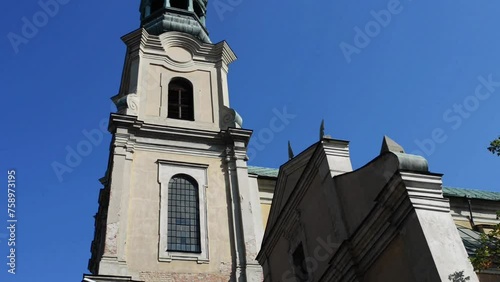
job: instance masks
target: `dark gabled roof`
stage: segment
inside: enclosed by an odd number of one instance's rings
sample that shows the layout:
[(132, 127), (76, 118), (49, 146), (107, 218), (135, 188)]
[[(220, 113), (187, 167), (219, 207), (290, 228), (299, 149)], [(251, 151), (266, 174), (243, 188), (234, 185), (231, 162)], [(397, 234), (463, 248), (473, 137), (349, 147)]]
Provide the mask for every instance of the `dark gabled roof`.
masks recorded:
[[(447, 187), (443, 187), (443, 193), (445, 197), (465, 197), (473, 199), (489, 200), (494, 201), (500, 201), (500, 192), (484, 191), (480, 190), (459, 188)], [(248, 170), (250, 174), (254, 174), (258, 176), (265, 177), (277, 178), (279, 169), (261, 167), (249, 166)]]

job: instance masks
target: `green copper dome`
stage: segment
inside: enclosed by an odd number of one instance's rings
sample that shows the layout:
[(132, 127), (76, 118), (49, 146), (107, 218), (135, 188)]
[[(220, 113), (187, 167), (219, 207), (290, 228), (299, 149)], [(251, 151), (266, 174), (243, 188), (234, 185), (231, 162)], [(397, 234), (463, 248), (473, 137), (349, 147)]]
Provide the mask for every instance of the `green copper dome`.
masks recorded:
[(142, 0), (140, 5), (141, 19), (141, 27), (145, 28), (150, 34), (159, 35), (166, 32), (173, 31), (188, 33), (207, 43), (211, 43), (205, 25), (208, 0)]

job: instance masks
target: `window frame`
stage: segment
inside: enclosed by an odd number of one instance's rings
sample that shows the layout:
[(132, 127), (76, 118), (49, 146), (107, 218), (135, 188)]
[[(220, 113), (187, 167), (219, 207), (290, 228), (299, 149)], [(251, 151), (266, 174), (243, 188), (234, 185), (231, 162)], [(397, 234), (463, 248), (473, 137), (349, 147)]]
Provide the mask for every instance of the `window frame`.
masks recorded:
[[(180, 244), (182, 247), (175, 249), (179, 243), (173, 244), (167, 237), (167, 251), (172, 252), (197, 253), (201, 253), (200, 213), (199, 192), (199, 186), (195, 179), (186, 174), (175, 174), (170, 180), (168, 186), (168, 207), (169, 211), (167, 224), (168, 224), (169, 231), (172, 226), (176, 227), (177, 232), (183, 232), (192, 233), (187, 237), (190, 243)], [(176, 208), (194, 210), (186, 212), (191, 217), (187, 218), (182, 216), (171, 217), (171, 211)], [(187, 193), (181, 192), (183, 189), (194, 191), (194, 195), (191, 196)], [(180, 250), (184, 247), (192, 247), (196, 248), (196, 251)], [(178, 227), (188, 227), (188, 231), (179, 231)], [(168, 232), (169, 238), (174, 237), (174, 232)], [(172, 213), (178, 215), (182, 213), (177, 210)], [(184, 224), (179, 224), (177, 220), (186, 221)], [(183, 236), (175, 236), (177, 238), (186, 238)], [(182, 198), (191, 198), (191, 200), (187, 199), (182, 200)], [(175, 180), (181, 180), (178, 182), (172, 182)], [(177, 222), (171, 222), (174, 218)], [(171, 195), (175, 193), (174, 197)]]
[[(294, 272), (296, 280), (302, 282), (309, 281), (310, 277), (307, 267), (305, 251), (304, 245), (301, 241), (291, 252), (293, 267)], [(302, 260), (299, 262), (295, 259), (297, 259), (296, 255), (301, 254), (300, 260)]]
[[(166, 1), (164, 0), (151, 0), (150, 3), (151, 14), (153, 14), (159, 11), (164, 9), (165, 7)], [(155, 4), (159, 6), (158, 7), (154, 6)], [(161, 1), (161, 6), (160, 4)]]
[[(180, 77), (176, 77), (171, 79), (168, 85), (167, 114), (167, 118), (171, 119), (189, 121), (195, 121), (194, 96), (194, 87), (191, 81), (185, 78)], [(187, 98), (188, 102), (184, 104), (183, 101)], [(185, 113), (183, 117), (183, 112), (188, 112), (188, 118)], [(176, 116), (174, 116), (174, 112), (170, 110), (175, 109)], [(176, 95), (173, 97), (170, 95)]]
[(309, 253), (306, 234), (305, 233), (304, 227), (301, 222), (300, 216), (300, 212), (298, 211), (292, 215), (293, 217), (290, 222), (286, 232), (287, 235), (285, 236), (288, 242), (288, 258), (289, 264), (296, 281), (301, 281), (298, 277), (296, 266), (294, 260), (294, 254), (298, 247), (302, 244), (303, 252), (305, 258), (306, 266), (307, 281), (315, 281), (314, 272), (309, 272), (309, 269), (307, 269), (307, 259), (312, 257)]
[[(158, 160), (159, 170), (160, 196), (160, 220), (159, 229), (160, 236), (159, 241), (159, 261), (164, 262), (171, 262), (175, 260), (183, 260), (196, 261), (201, 264), (204, 263), (209, 263), (209, 253), (208, 230), (206, 191), (208, 187), (207, 173), (208, 165), (202, 164), (196, 164), (170, 161)], [(186, 175), (194, 179), (198, 183), (199, 208), (200, 242), (201, 252), (199, 253), (168, 251), (168, 192), (170, 180), (177, 175)]]
[[(189, 7), (189, 1), (175, 0), (170, 0), (170, 6), (168, 7), (176, 9), (184, 10), (188, 11)], [(186, 6), (184, 7), (174, 7), (172, 3), (178, 4), (174, 2), (178, 2), (177, 1), (181, 3), (185, 3)]]

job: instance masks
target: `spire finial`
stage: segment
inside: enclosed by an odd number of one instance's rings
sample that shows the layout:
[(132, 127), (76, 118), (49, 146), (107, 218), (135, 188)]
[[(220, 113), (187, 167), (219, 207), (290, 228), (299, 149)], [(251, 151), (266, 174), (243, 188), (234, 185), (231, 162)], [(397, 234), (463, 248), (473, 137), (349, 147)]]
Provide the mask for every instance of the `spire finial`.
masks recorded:
[(381, 154), (386, 152), (401, 153), (405, 153), (403, 147), (387, 136), (384, 136), (383, 142), (381, 150)]
[(294, 154), (291, 146), (291, 142), (289, 140), (288, 143), (288, 154), (289, 160), (293, 159), (294, 158)]
[(320, 126), (320, 140), (322, 140), (325, 135), (325, 127), (324, 120), (323, 118)]

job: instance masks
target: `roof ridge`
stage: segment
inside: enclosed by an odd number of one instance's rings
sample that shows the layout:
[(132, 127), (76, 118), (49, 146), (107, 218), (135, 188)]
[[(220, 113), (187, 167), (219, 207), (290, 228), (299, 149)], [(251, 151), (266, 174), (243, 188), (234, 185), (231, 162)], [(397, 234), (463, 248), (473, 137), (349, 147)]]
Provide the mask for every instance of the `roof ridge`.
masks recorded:
[(267, 169), (278, 170), (278, 168), (274, 168), (259, 166), (250, 165), (247, 167), (252, 168), (258, 168)]
[(443, 188), (450, 189), (458, 190), (475, 191), (479, 192), (488, 193), (500, 194), (500, 191), (480, 190), (482, 189), (475, 188), (471, 188), (455, 187), (443, 185)]
[[(463, 188), (447, 186), (443, 185), (443, 192), (444, 196), (451, 197), (466, 197), (474, 199), (491, 200), (496, 201), (500, 201), (500, 191), (492, 191), (468, 188)], [(275, 178), (278, 176), (279, 170), (278, 168), (273, 168), (257, 166), (248, 166), (249, 173), (264, 177), (270, 177)]]

